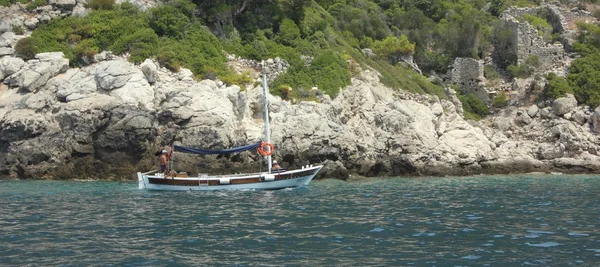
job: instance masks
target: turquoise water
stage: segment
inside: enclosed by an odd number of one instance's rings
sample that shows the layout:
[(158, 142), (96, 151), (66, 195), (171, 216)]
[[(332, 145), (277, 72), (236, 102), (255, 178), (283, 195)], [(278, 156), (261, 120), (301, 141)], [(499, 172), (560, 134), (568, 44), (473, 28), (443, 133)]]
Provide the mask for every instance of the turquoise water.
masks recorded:
[(314, 181), (306, 188), (275, 191), (161, 192), (138, 191), (136, 183), (57, 181), (0, 181), (0, 266), (188, 266), (515, 266), (600, 266), (600, 176), (556, 176), (471, 177), (455, 178), (373, 179), (356, 182), (345, 182), (332, 180)]

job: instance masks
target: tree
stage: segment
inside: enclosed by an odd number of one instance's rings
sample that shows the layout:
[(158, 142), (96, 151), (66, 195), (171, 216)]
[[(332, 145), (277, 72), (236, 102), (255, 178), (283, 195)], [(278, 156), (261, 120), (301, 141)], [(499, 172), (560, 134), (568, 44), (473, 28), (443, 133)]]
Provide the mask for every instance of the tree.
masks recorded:
[(284, 19), (281, 24), (279, 28), (279, 32), (276, 39), (279, 43), (289, 46), (294, 46), (294, 45), (301, 37), (300, 30), (294, 21), (290, 19)]
[(185, 26), (189, 24), (190, 21), (189, 18), (184, 15), (182, 11), (173, 6), (167, 5), (159, 7), (153, 8), (151, 12), (150, 22), (149, 23), (151, 28), (160, 36), (181, 37), (183, 34)]
[(381, 57), (386, 58), (393, 64), (394, 64), (401, 60), (402, 56), (411, 55), (414, 53), (415, 45), (414, 43), (409, 42), (408, 38), (404, 35), (397, 37), (390, 35), (382, 41), (376, 41), (373, 48), (374, 52)]

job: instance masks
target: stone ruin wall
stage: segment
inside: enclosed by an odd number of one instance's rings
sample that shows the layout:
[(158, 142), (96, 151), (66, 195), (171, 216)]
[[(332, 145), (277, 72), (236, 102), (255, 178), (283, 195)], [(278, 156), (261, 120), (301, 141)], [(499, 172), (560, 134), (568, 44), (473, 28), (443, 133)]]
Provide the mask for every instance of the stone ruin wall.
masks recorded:
[(565, 18), (557, 7), (549, 5), (542, 5), (544, 6), (533, 8), (511, 8), (502, 13), (501, 17), (505, 22), (505, 26), (512, 31), (516, 33), (512, 38), (517, 38), (511, 43), (516, 47), (507, 50), (501, 49), (506, 52), (514, 52), (516, 57), (516, 62), (520, 64), (524, 62), (530, 56), (535, 55), (539, 57), (541, 65), (541, 71), (546, 71), (558, 69), (564, 69), (565, 51), (563, 44), (548, 44), (528, 22), (520, 22), (515, 18), (527, 14), (535, 14), (544, 8), (547, 12), (548, 16), (546, 19), (550, 22), (554, 29), (554, 31), (563, 32), (568, 24)]
[(484, 61), (471, 58), (456, 58), (452, 66), (452, 70), (450, 76), (451, 82), (458, 85), (463, 91), (474, 93), (476, 95), (481, 99), (485, 101), (489, 100), (489, 93), (485, 90), (484, 85), (485, 81), (484, 74)]

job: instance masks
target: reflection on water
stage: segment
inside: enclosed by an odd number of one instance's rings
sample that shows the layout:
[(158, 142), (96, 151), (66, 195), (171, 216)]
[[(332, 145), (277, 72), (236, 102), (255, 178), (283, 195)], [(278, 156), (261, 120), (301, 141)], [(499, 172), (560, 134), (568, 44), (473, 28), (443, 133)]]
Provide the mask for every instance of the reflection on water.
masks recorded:
[(600, 178), (589, 176), (494, 176), (461, 178), (375, 179), (357, 182), (315, 181), (308, 188), (274, 191), (164, 192), (138, 191), (136, 183), (19, 181), (0, 181), (0, 265), (224, 265), (228, 266), (269, 265), (308, 265), (457, 266), (566, 266), (570, 265), (595, 266), (600, 262)]

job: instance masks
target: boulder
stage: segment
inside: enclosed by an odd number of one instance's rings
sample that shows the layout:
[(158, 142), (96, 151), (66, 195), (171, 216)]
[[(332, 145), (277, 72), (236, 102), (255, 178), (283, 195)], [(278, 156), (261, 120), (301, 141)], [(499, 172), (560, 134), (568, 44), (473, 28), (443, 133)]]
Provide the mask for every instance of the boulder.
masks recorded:
[(18, 71), (7, 78), (7, 82), (14, 87), (18, 87), (27, 91), (36, 92), (45, 85), (48, 80), (58, 74), (66, 71), (69, 66), (69, 60), (65, 58), (63, 52), (53, 52), (51, 53), (43, 53), (37, 54), (35, 59), (29, 60), (25, 66)]
[(151, 59), (146, 59), (140, 66), (147, 80), (150, 84), (152, 84), (156, 82), (158, 77), (158, 68)]
[(7, 56), (5, 55), (10, 55), (14, 54), (14, 49), (9, 47), (0, 47), (0, 57)]
[(528, 114), (527, 112), (522, 112), (519, 116), (518, 114), (516, 118), (515, 116), (515, 122), (518, 124), (523, 125), (527, 125), (531, 124), (533, 120), (532, 119)]
[(527, 110), (527, 115), (532, 118), (534, 118), (538, 113), (539, 109), (537, 105), (531, 105)]
[(5, 32), (0, 35), (0, 47), (12, 47), (15, 42), (16, 42), (17, 38), (17, 36), (11, 31), (7, 31), (9, 32)]
[(21, 59), (16, 57), (12, 57), (8, 56), (10, 57), (4, 57), (0, 58), (0, 81), (9, 76), (19, 71), (25, 64), (25, 62)]
[(56, 84), (56, 96), (59, 101), (68, 102), (80, 99), (97, 92), (97, 85), (94, 76), (84, 71), (77, 69), (70, 69), (61, 77), (57, 77), (53, 80), (49, 81), (48, 84)]
[(24, 24), (28, 29), (32, 30), (36, 29), (39, 22), (39, 21), (36, 17), (32, 17), (26, 20), (25, 20)]
[(571, 118), (572, 120), (579, 125), (582, 125), (586, 123), (587, 119), (590, 116), (586, 115), (585, 111), (581, 110), (580, 110), (576, 112), (571, 116)]
[(77, 1), (75, 0), (49, 0), (49, 4), (57, 7), (64, 10), (72, 10), (73, 8), (77, 3)]
[(552, 108), (553, 113), (559, 116), (563, 116), (577, 107), (577, 101), (573, 95), (571, 94), (567, 94), (565, 95), (567, 96), (558, 98), (553, 101)]
[(124, 86), (131, 78), (131, 67), (130, 63), (123, 59), (115, 59), (117, 60), (104, 61), (99, 63), (96, 67), (94, 73), (95, 78), (99, 88), (109, 91)]
[(594, 110), (594, 111), (591, 117), (591, 123), (593, 128), (596, 133), (600, 133), (600, 106)]
[(82, 17), (86, 16), (89, 12), (89, 10), (85, 8), (84, 4), (80, 3), (79, 3), (73, 8), (72, 12), (73, 16), (77, 16)]

